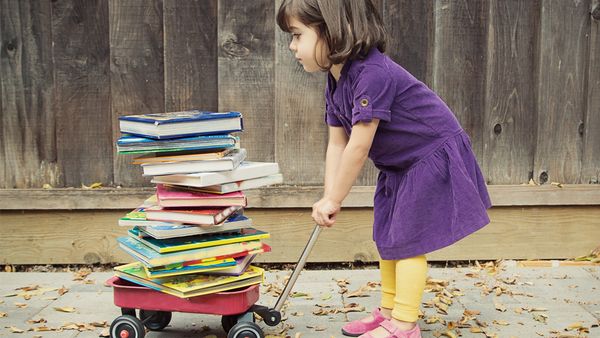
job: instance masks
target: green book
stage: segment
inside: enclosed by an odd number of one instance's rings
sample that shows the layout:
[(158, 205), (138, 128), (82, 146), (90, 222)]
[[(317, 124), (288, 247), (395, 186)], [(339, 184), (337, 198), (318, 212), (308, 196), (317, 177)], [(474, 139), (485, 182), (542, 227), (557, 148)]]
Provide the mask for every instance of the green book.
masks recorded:
[(164, 239), (156, 239), (147, 235), (135, 228), (129, 230), (128, 234), (140, 242), (151, 248), (159, 253), (167, 253), (207, 247), (217, 246), (227, 244), (243, 242), (268, 238), (270, 237), (269, 233), (252, 228), (247, 228), (225, 233), (219, 233)]

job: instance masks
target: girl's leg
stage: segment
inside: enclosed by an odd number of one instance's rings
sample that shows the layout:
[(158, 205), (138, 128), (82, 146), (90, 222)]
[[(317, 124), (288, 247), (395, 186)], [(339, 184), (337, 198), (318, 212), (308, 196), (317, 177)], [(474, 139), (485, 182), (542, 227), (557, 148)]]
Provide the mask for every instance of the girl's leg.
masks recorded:
[(392, 311), (395, 304), (394, 300), (396, 295), (396, 260), (386, 260), (380, 259), (379, 263), (380, 267), (381, 281), (381, 306), (380, 310), (383, 315), (388, 319), (392, 317)]
[(396, 261), (392, 261), (380, 260), (380, 264), (382, 292), (381, 308), (373, 310), (372, 314), (362, 319), (356, 320), (346, 324), (342, 328), (342, 333), (347, 336), (355, 337), (374, 329), (377, 328), (382, 321), (391, 319), (392, 310), (394, 306), (394, 302), (396, 283), (396, 275), (395, 271), (396, 267)]
[[(425, 256), (418, 256), (412, 258), (385, 262), (392, 262), (395, 271), (394, 278), (386, 273), (384, 277), (384, 271), (390, 271), (382, 267), (382, 310), (389, 306), (393, 307), (391, 312), (392, 318), (390, 322), (396, 330), (407, 331), (407, 335), (411, 337), (420, 337), (419, 329), (415, 328), (418, 318), (419, 310), (426, 282), (427, 274), (427, 262)], [(368, 337), (378, 338), (389, 336), (389, 328), (385, 328), (380, 326), (369, 332)], [(394, 286), (388, 286), (390, 281), (395, 281)]]
[(426, 283), (427, 273), (427, 264), (426, 257), (424, 255), (406, 259), (398, 260), (395, 265), (396, 279), (396, 294), (393, 300), (394, 304), (392, 314), (393, 321), (401, 328), (409, 328), (413, 327), (418, 319), (419, 310)]

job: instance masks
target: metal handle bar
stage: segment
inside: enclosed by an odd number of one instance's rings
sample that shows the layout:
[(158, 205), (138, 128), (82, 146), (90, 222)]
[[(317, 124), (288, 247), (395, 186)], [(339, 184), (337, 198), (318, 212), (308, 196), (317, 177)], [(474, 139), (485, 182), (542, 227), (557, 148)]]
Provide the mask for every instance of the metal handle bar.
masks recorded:
[(317, 224), (314, 229), (294, 269), (290, 278), (289, 279), (274, 308), (276, 311), (280, 312), (284, 302), (288, 297), (299, 275), (302, 270), (311, 251), (322, 229), (322, 227)]

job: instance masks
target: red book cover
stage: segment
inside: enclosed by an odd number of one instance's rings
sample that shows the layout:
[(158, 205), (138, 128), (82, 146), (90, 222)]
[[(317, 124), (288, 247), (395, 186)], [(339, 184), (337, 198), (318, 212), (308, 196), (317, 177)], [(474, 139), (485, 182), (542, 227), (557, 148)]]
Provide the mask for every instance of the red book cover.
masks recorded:
[(182, 189), (165, 186), (158, 183), (156, 193), (159, 205), (163, 207), (198, 207), (221, 206), (247, 206), (247, 199), (243, 192), (239, 191), (225, 194), (216, 194)]

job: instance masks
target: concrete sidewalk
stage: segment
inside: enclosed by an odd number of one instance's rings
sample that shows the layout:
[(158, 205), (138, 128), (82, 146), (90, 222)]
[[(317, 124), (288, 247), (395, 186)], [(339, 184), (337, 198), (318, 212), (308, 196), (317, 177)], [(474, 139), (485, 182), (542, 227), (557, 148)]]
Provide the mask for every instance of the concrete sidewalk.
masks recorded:
[[(425, 337), (478, 337), (600, 337), (600, 268), (596, 266), (528, 268), (520, 267), (513, 261), (507, 261), (498, 266), (454, 268), (431, 268), (429, 274), (432, 279), (422, 307), (424, 318), (419, 321)], [(103, 285), (112, 274), (107, 272), (89, 274), (82, 280), (74, 280), (76, 274), (71, 272), (51, 273), (0, 273), (0, 336), (33, 337), (97, 337), (108, 332), (108, 326), (121, 312), (113, 303), (112, 289)], [(284, 309), (284, 321), (274, 328), (258, 322), (267, 334), (276, 337), (341, 337), (340, 328), (345, 322), (365, 316), (379, 301), (378, 271), (373, 269), (355, 270), (303, 271), (294, 289), (295, 294)], [(225, 337), (218, 316), (180, 313), (174, 313), (171, 324), (161, 332), (148, 332), (147, 337)], [(283, 280), (291, 271), (272, 271), (266, 274), (265, 284), (261, 288), (259, 304), (273, 306), (277, 298), (276, 288), (283, 288)], [(28, 286), (33, 286), (30, 291), (17, 290)]]

